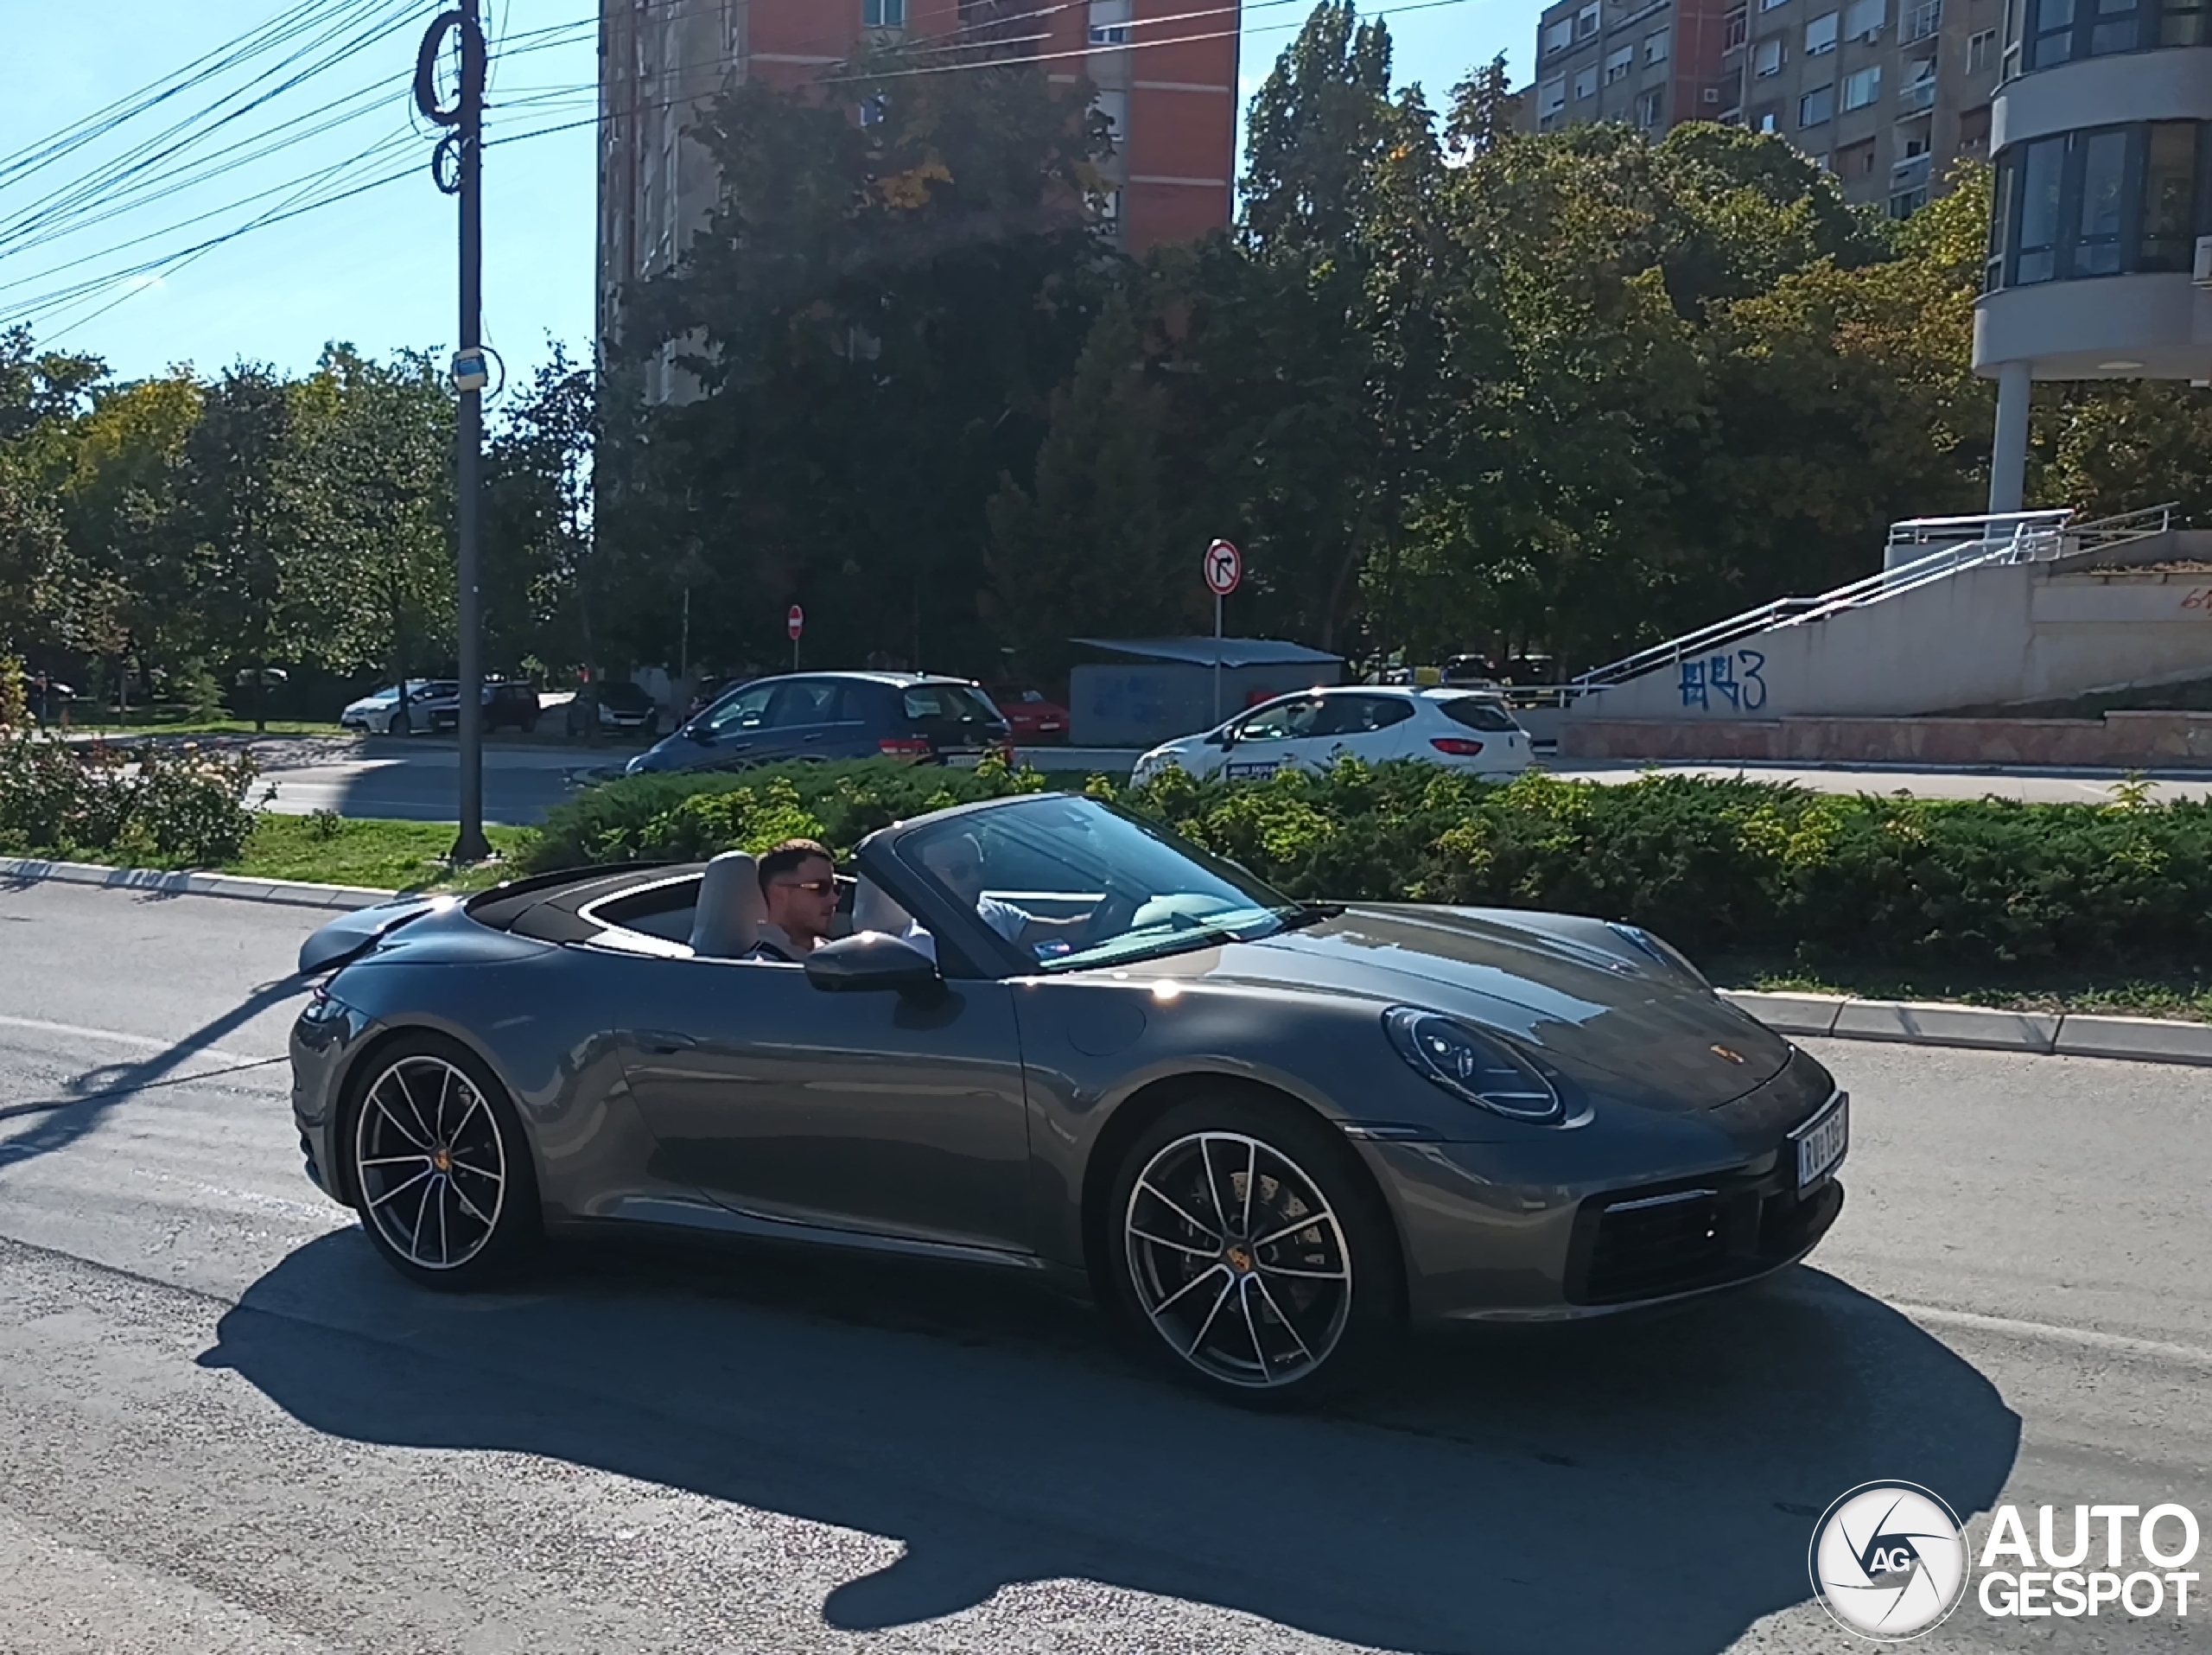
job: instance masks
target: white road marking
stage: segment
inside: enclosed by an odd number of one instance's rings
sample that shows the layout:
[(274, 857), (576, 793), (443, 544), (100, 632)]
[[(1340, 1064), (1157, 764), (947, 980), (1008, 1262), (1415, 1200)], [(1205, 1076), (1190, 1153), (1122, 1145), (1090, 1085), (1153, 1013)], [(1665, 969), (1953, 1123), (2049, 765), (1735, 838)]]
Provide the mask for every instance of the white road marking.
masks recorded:
[[(105, 1041), (156, 1052), (173, 1051), (180, 1042), (174, 1040), (4, 1015), (0, 1015), (0, 1027), (20, 1028), (27, 1031)], [(229, 1065), (245, 1065), (265, 1060), (214, 1047), (194, 1047), (185, 1056)]]
[(2063, 1343), (2116, 1354), (2184, 1363), (2212, 1370), (2212, 1351), (2086, 1329), (1908, 1303), (1891, 1303), (1890, 1308), (1914, 1321), (1931, 1327), (1950, 1327)]

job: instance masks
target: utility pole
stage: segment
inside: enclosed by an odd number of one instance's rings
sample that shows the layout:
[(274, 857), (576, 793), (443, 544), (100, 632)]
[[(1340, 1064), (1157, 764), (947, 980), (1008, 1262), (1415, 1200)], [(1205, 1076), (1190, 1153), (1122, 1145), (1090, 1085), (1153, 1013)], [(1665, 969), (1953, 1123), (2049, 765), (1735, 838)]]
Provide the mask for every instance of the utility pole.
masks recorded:
[[(457, 196), (459, 211), (458, 338), (451, 376), (458, 397), (455, 460), (458, 622), (458, 832), (451, 859), (457, 863), (481, 863), (491, 856), (482, 822), (482, 692), (480, 489), (482, 436), (482, 392), (490, 375), (480, 339), (481, 285), (481, 124), (486, 54), (475, 0), (461, 0), (432, 22), (418, 52), (415, 91), (418, 106), (428, 118), (448, 129), (433, 162), (433, 175), (441, 189)], [(458, 37), (460, 74), (455, 104), (448, 108), (438, 104), (435, 67), (448, 34)]]

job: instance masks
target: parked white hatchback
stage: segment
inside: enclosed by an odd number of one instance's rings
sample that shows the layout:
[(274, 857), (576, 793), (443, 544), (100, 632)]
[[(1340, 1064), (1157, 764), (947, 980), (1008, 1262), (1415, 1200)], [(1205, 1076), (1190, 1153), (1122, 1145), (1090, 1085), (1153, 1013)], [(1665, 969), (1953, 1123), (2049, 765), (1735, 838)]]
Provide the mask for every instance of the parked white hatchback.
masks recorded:
[(1422, 690), (1376, 685), (1325, 686), (1279, 697), (1245, 710), (1213, 730), (1172, 740), (1143, 754), (1133, 768), (1132, 781), (1141, 784), (1174, 764), (1195, 779), (1265, 777), (1287, 767), (1320, 773), (1346, 756), (1376, 764), (1395, 760), (1419, 760), (1479, 774), (1509, 776), (1526, 769), (1532, 759), (1530, 739), (1497, 694), (1459, 689)]

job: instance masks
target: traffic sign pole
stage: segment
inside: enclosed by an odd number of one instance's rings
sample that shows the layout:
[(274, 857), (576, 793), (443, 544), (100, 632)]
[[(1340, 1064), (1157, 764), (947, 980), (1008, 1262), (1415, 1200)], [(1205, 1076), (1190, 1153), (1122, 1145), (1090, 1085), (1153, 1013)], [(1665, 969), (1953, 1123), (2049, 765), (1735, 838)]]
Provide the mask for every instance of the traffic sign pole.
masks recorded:
[(1214, 713), (1217, 728), (1222, 720), (1222, 652), (1220, 646), (1223, 636), (1224, 601), (1241, 582), (1241, 555), (1235, 544), (1218, 538), (1210, 544), (1202, 563), (1203, 576), (1214, 596), (1216, 650), (1213, 661)]
[(804, 609), (794, 602), (787, 612), (787, 632), (792, 645), (792, 672), (799, 671), (799, 646), (804, 622)]

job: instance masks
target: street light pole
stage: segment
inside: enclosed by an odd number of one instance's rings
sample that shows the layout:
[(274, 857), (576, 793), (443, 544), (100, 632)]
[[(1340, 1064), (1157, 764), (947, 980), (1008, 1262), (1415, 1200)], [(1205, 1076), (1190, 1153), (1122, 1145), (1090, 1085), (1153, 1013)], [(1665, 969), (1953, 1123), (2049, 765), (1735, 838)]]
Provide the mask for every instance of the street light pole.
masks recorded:
[[(482, 437), (482, 391), (489, 378), (481, 342), (481, 120), (486, 54), (475, 0), (461, 0), (432, 22), (418, 54), (415, 91), (418, 106), (428, 118), (450, 130), (440, 144), (432, 171), (441, 188), (457, 195), (459, 213), (458, 347), (453, 360), (453, 381), (457, 395), (455, 459), (459, 703), (457, 708), (459, 823), (452, 858), (457, 864), (484, 862), (491, 854), (482, 822), (482, 686), (480, 493)], [(448, 32), (458, 36), (460, 71), (456, 103), (449, 109), (438, 105), (435, 75), (438, 54)]]

